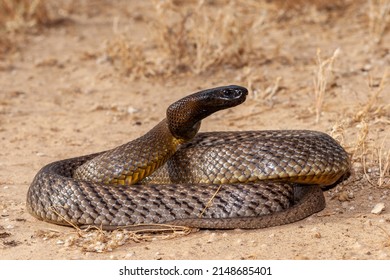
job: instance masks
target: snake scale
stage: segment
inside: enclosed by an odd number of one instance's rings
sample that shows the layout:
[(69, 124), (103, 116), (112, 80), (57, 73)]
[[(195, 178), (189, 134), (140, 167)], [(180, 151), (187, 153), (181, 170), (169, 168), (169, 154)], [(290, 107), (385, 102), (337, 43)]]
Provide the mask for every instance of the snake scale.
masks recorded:
[(287, 130), (216, 132), (198, 133), (202, 119), (220, 110), (236, 106), (244, 102), (248, 93), (246, 88), (231, 85), (200, 91), (183, 98), (168, 107), (166, 117), (145, 135), (111, 150), (89, 155), (54, 162), (45, 166), (38, 172), (29, 188), (27, 196), (27, 207), (30, 213), (37, 218), (51, 223), (84, 227), (95, 226), (105, 229), (128, 228), (138, 225), (166, 224), (202, 228), (220, 229), (243, 228), (262, 228), (295, 222), (321, 210), (325, 207), (325, 200), (320, 186), (332, 185), (348, 172), (350, 166), (348, 154), (333, 138), (322, 132), (303, 130)]

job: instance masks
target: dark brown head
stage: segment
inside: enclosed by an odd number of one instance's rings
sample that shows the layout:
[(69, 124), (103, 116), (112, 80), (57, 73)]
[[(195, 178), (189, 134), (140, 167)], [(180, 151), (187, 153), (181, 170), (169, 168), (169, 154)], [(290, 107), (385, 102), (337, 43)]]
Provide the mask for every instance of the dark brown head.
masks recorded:
[(192, 139), (200, 128), (201, 120), (217, 111), (236, 106), (244, 102), (248, 93), (247, 89), (243, 87), (234, 85), (226, 86), (204, 90), (190, 95), (179, 100), (168, 107), (167, 112), (167, 119), (169, 128), (172, 134), (177, 138), (188, 140)]

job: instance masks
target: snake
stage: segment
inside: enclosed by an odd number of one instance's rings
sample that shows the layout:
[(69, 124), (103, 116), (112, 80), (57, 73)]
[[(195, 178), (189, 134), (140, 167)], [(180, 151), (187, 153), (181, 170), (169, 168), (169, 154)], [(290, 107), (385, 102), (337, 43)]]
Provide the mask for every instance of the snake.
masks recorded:
[(142, 136), (112, 149), (96, 153), (58, 161), (46, 165), (36, 174), (28, 190), (26, 203), (28, 211), (39, 220), (61, 225), (84, 227), (98, 227), (104, 230), (110, 230), (140, 226), (167, 225), (209, 229), (256, 229), (282, 225), (299, 221), (324, 209), (326, 205), (322, 187), (337, 184), (349, 172), (350, 162), (348, 154), (336, 140), (324, 132), (308, 130), (271, 130), (199, 132), (202, 120), (215, 113), (241, 104), (247, 99), (248, 91), (245, 87), (230, 85), (197, 91), (167, 106), (165, 118)]

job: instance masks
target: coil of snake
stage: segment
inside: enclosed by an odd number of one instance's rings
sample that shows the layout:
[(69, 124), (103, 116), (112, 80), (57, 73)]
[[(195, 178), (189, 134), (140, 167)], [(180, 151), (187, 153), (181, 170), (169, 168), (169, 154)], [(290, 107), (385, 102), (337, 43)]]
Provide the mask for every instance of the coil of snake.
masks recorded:
[(244, 102), (248, 93), (247, 89), (233, 85), (204, 90), (185, 97), (169, 106), (165, 118), (152, 129), (141, 137), (116, 148), (103, 152), (55, 162), (43, 167), (34, 178), (27, 195), (27, 208), (31, 214), (41, 220), (61, 225), (95, 226), (108, 230), (119, 228), (130, 228), (137, 225), (162, 224), (179, 225), (197, 228), (224, 229), (239, 228), (262, 228), (295, 222), (321, 210), (325, 207), (325, 200), (320, 186), (332, 185), (348, 172), (350, 166), (348, 154), (333, 138), (322, 132), (303, 130), (254, 131), (197, 133), (200, 127), (201, 120), (217, 111), (236, 106)]

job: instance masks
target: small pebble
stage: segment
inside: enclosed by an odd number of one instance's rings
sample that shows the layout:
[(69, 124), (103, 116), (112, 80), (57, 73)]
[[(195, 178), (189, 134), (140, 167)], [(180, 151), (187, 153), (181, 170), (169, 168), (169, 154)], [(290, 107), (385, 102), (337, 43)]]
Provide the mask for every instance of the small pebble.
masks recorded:
[(211, 233), (207, 241), (206, 242), (206, 243), (210, 243), (214, 242), (216, 238), (216, 234), (215, 233)]
[(372, 65), (370, 64), (365, 64), (362, 68), (363, 71), (370, 71), (372, 69)]
[(138, 109), (130, 106), (127, 108), (127, 113), (129, 114), (133, 114), (139, 111)]
[(362, 244), (358, 243), (360, 242), (355, 242), (352, 246), (352, 248), (357, 249), (362, 249)]
[(377, 203), (371, 211), (372, 214), (380, 214), (385, 208), (385, 207), (384, 203)]
[(314, 233), (313, 237), (315, 238), (319, 238), (318, 239), (322, 237), (321, 234), (322, 233), (317, 232), (315, 233)]

